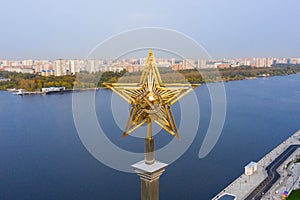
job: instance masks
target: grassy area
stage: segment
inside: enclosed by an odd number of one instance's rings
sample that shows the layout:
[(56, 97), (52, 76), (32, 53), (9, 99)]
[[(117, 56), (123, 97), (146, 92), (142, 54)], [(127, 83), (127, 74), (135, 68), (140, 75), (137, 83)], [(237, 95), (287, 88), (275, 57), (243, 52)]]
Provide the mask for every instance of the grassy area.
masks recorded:
[(288, 196), (287, 200), (299, 200), (300, 198), (300, 190), (293, 190), (291, 194)]
[(286, 166), (286, 170), (289, 166), (293, 161), (290, 161)]
[(299, 163), (300, 161), (300, 159), (295, 159), (297, 160), (293, 163)]

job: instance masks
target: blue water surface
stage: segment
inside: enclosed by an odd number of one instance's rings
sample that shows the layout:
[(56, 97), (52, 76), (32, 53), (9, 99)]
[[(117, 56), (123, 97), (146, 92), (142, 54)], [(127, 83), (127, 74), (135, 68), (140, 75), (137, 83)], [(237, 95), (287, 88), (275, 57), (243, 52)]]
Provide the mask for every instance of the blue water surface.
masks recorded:
[[(104, 165), (91, 156), (82, 144), (77, 133), (72, 116), (72, 94), (15, 96), (8, 92), (0, 91), (0, 200), (20, 199), (24, 200), (41, 199), (45, 200), (56, 199), (102, 199), (140, 199), (140, 183), (137, 175), (117, 171)], [(227, 96), (227, 112), (225, 124), (220, 138), (213, 150), (204, 159), (199, 159), (198, 154), (209, 124), (210, 116), (210, 98), (206, 85), (201, 85), (196, 91), (199, 101), (201, 116), (199, 129), (196, 137), (190, 148), (175, 162), (170, 165), (160, 179), (160, 199), (210, 199), (241, 174), (244, 166), (252, 160), (257, 161), (267, 153), (300, 128), (300, 74), (252, 80), (235, 81), (224, 83)], [(127, 150), (143, 152), (143, 144), (141, 140), (129, 137), (121, 139), (122, 130), (116, 126), (109, 111), (111, 92), (107, 90), (98, 90), (96, 94), (96, 104), (98, 119), (112, 132), (108, 136), (112, 142)], [(158, 149), (167, 144), (172, 139), (169, 134), (159, 134), (161, 138), (157, 142)], [(177, 122), (180, 114), (179, 105), (174, 105), (174, 113)], [(183, 132), (180, 137), (185, 137)], [(190, 108), (192, 113), (194, 108)]]

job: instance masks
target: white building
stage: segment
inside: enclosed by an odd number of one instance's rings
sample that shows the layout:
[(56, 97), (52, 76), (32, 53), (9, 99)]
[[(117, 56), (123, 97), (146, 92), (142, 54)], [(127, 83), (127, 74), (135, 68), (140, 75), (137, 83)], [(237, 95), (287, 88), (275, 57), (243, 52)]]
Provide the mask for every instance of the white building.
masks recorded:
[(172, 66), (175, 65), (175, 58), (172, 58), (171, 60), (171, 64)]
[(65, 64), (66, 66), (66, 61), (62, 59), (58, 59), (54, 61), (54, 64), (55, 76), (60, 76), (64, 75), (64, 73), (66, 68)]
[(206, 68), (206, 63), (207, 63), (206, 59), (198, 59), (198, 68)]
[(182, 64), (182, 68), (185, 69), (194, 69), (195, 67), (195, 60), (191, 58), (185, 58), (187, 59), (183, 59)]
[(69, 68), (68, 66), (69, 69), (71, 74), (75, 74), (80, 72), (80, 61), (78, 60), (68, 60), (68, 64)]
[(250, 163), (244, 167), (245, 171), (245, 174), (249, 176), (253, 174), (253, 173), (257, 171), (257, 163), (252, 161)]
[(33, 66), (34, 64), (34, 60), (30, 59), (31, 60), (24, 60), (22, 61), (22, 65), (29, 66)]
[(35, 72), (33, 68), (21, 68), (20, 72), (23, 73), (28, 73), (33, 74)]

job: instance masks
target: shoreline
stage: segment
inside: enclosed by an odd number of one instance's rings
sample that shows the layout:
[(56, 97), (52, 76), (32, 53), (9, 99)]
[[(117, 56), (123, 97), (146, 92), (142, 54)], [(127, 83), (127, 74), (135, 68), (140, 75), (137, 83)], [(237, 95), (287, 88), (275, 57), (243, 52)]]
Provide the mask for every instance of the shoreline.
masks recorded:
[[(62, 91), (62, 93), (65, 92), (65, 93), (68, 92), (73, 92), (88, 91), (94, 90), (107, 89), (104, 87), (100, 87), (98, 88), (89, 88), (73, 89), (66, 89), (66, 91)], [(45, 92), (39, 91), (26, 91), (30, 94), (45, 94)], [(1, 91), (13, 92), (17, 92), (21, 89), (11, 88), (13, 89), (0, 90)]]
[[(238, 80), (252, 80), (260, 78), (267, 78), (275, 76), (284, 76), (294, 74), (300, 74), (300, 65), (290, 65), (286, 66), (277, 66), (258, 68), (247, 66), (241, 66), (236, 68), (216, 69), (189, 69), (174, 71), (163, 70), (163, 74), (169, 73), (165, 82), (171, 83), (177, 80), (181, 80), (180, 82), (195, 84), (202, 84), (220, 82), (226, 82)], [(100, 72), (89, 74), (83, 74), (82, 79), (78, 80), (77, 75), (51, 76), (42, 76), (38, 74), (31, 74), (2, 71), (0, 71), (0, 77), (6, 78), (8, 81), (0, 81), (0, 90), (5, 90), (13, 88), (22, 88), (28, 90), (28, 91), (39, 90), (43, 87), (64, 87), (72, 90), (78, 86), (84, 90), (93, 87), (102, 88), (104, 82), (113, 83), (119, 81), (117, 80), (127, 73), (125, 71), (119, 72)], [(139, 78), (137, 73), (132, 73), (126, 76), (126, 82), (138, 82)], [(182, 77), (178, 79), (176, 73), (180, 73)], [(93, 81), (98, 79), (98, 82)]]
[[(238, 177), (230, 183), (221, 191), (211, 199), (214, 200), (218, 200), (223, 196), (227, 194), (233, 196), (237, 199), (244, 199), (246, 198), (257, 188), (264, 179), (268, 177), (267, 169), (270, 164), (279, 156), (292, 145), (300, 145), (300, 139), (299, 141), (300, 133), (300, 129), (295, 132), (289, 137), (281, 143), (260, 159), (257, 163), (258, 164), (257, 171), (253, 174), (249, 176), (244, 174), (244, 173)], [(293, 154), (283, 161), (285, 165), (288, 160)], [(278, 181), (276, 181), (267, 192), (268, 193)]]
[[(228, 80), (216, 81), (201, 83), (196, 83), (194, 84), (198, 84), (202, 85), (205, 84), (218, 83), (223, 82), (223, 83), (235, 81), (255, 80), (260, 79), (265, 79), (275, 77), (287, 76), (294, 75), (300, 75), (300, 73), (292, 73), (294, 74), (277, 75), (273, 76), (259, 77), (246, 77), (242, 79), (232, 80)], [(107, 89), (106, 87), (102, 86), (101, 87), (91, 88), (84, 88), (68, 89), (66, 90), (71, 90), (67, 92), (78, 92), (85, 91), (100, 90)], [(0, 91), (16, 92), (20, 89), (12, 88), (8, 88), (10, 89), (0, 89)], [(35, 91), (26, 91), (29, 92), (31, 94), (45, 94), (39, 90), (37, 92), (37, 90)]]

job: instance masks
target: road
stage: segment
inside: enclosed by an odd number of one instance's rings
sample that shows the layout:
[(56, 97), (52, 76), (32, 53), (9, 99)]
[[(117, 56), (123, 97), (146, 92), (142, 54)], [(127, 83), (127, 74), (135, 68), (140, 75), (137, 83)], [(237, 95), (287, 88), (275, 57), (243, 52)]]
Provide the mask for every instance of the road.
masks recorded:
[(280, 177), (280, 174), (276, 171), (279, 166), (298, 148), (300, 147), (300, 145), (291, 145), (269, 165), (266, 169), (268, 175), (244, 200), (260, 200), (262, 197), (272, 186)]

